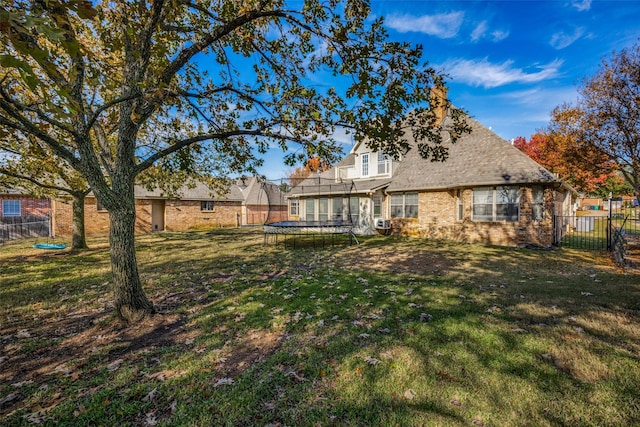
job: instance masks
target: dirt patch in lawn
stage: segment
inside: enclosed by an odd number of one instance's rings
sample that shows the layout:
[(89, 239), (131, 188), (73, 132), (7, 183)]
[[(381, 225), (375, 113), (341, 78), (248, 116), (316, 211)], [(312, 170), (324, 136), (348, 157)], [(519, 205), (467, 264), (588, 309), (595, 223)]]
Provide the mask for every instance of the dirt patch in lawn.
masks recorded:
[(370, 271), (387, 271), (395, 273), (415, 274), (424, 276), (445, 274), (453, 268), (456, 264), (452, 258), (430, 251), (423, 251), (419, 250), (404, 252), (406, 251), (395, 251), (389, 250), (389, 247), (381, 248), (370, 247), (368, 248), (360, 246), (354, 250), (350, 250), (341, 260), (343, 265), (355, 270)]

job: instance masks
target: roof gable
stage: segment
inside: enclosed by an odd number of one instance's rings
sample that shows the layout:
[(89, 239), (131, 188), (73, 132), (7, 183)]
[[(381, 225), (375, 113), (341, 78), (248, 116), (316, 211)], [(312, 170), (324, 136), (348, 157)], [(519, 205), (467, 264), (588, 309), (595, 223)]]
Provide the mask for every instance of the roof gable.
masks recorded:
[(422, 158), (417, 149), (415, 141), (410, 141), (412, 148), (404, 157), (398, 166), (388, 190), (394, 191), (444, 189), (477, 186), (487, 186), (532, 183), (542, 183), (561, 182), (553, 174), (496, 134), (473, 119), (466, 118), (472, 132), (461, 137), (455, 145), (448, 139), (442, 144), (449, 149), (449, 158), (444, 162), (434, 162)]

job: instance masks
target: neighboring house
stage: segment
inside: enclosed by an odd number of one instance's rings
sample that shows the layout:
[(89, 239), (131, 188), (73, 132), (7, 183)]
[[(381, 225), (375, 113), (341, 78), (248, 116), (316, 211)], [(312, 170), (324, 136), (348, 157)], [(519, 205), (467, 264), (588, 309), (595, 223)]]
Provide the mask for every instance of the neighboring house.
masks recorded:
[(16, 189), (0, 188), (0, 241), (25, 238), (29, 237), (46, 236), (50, 235), (51, 223), (52, 204), (49, 199), (33, 197), (25, 194)]
[[(376, 230), (391, 233), (448, 239), (465, 242), (504, 245), (533, 245), (550, 246), (553, 242), (553, 215), (570, 215), (575, 193), (554, 175), (475, 120), (468, 118), (472, 132), (462, 137), (456, 144), (444, 143), (449, 149), (449, 158), (444, 162), (432, 162), (421, 157), (414, 141), (411, 149), (396, 162), (382, 153), (369, 150), (364, 143), (358, 143), (340, 163), (319, 176), (304, 181), (293, 189), (289, 197), (290, 220), (344, 220), (351, 217), (356, 234), (371, 234)], [(327, 180), (339, 184), (328, 190)], [(313, 194), (314, 180), (322, 183)]]
[(39, 198), (26, 195), (17, 190), (12, 189), (0, 188), (0, 218), (35, 216), (48, 216), (51, 212), (51, 200), (44, 198)]
[[(233, 183), (225, 194), (213, 194), (209, 187), (201, 183), (192, 188), (185, 187), (178, 191), (180, 198), (167, 198), (159, 189), (150, 191), (140, 186), (135, 186), (136, 226), (136, 233), (142, 233), (156, 231), (179, 231), (226, 227), (234, 227), (251, 224), (263, 224), (265, 215), (269, 210), (269, 204), (261, 183), (253, 177)], [(87, 235), (109, 233), (109, 214), (91, 193), (85, 200), (85, 231)], [(54, 202), (55, 234), (60, 235), (71, 235), (72, 222), (71, 200), (58, 199)]]

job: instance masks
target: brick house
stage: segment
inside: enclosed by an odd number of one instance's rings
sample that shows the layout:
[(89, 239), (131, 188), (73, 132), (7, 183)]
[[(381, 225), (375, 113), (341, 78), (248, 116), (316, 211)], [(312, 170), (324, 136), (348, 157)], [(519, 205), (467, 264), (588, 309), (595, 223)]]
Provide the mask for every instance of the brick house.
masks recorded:
[[(478, 122), (468, 118), (472, 132), (463, 136), (456, 144), (442, 143), (449, 148), (449, 157), (446, 162), (433, 162), (423, 159), (415, 147), (415, 141), (410, 141), (412, 148), (396, 162), (380, 152), (373, 152), (363, 143), (356, 144), (344, 159), (319, 177), (305, 181), (293, 189), (289, 198), (290, 219), (307, 221), (352, 219), (355, 234), (370, 234), (377, 232), (447, 239), (464, 242), (512, 246), (529, 245), (550, 246), (553, 241), (553, 215), (570, 214), (576, 193), (547, 170)], [(350, 194), (345, 194), (344, 189), (334, 184), (335, 191), (318, 190), (313, 194), (313, 180), (320, 178), (338, 183), (350, 183)]]
[(23, 194), (17, 190), (0, 188), (0, 218), (35, 216), (46, 216), (51, 214), (51, 203), (50, 199), (34, 197)]
[[(150, 191), (141, 186), (135, 186), (136, 232), (141, 233), (157, 231), (180, 231), (226, 227), (234, 227), (256, 223), (263, 224), (261, 212), (269, 210), (267, 198), (261, 195), (262, 187), (257, 178), (253, 177), (232, 184), (226, 194), (213, 194), (209, 187), (201, 183), (192, 188), (185, 187), (179, 191), (180, 198), (166, 198), (159, 189)], [(105, 234), (109, 233), (109, 213), (101, 207), (96, 198), (91, 194), (85, 198), (85, 231), (87, 235)], [(54, 231), (56, 235), (70, 235), (72, 228), (72, 211), (71, 200), (61, 198), (53, 202)]]

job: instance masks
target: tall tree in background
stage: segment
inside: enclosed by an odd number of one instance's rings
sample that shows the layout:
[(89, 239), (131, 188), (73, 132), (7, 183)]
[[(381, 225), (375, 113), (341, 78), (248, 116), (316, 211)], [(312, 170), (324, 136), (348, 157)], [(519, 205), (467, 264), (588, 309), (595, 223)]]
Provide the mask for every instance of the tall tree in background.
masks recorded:
[[(116, 313), (132, 323), (155, 311), (143, 291), (137, 268), (134, 239), (135, 210), (134, 185), (138, 176), (169, 156), (175, 156), (182, 168), (188, 169), (204, 146), (211, 152), (227, 158), (230, 171), (253, 171), (271, 142), (285, 149), (291, 144), (301, 144), (304, 149), (286, 157), (288, 162), (313, 157), (332, 161), (340, 151), (332, 136), (339, 125), (349, 130), (356, 141), (366, 139), (371, 149), (396, 156), (408, 148), (408, 133), (420, 142), (418, 148), (423, 157), (443, 161), (448, 153), (441, 143), (449, 136), (454, 142), (469, 129), (462, 111), (450, 109), (451, 119), (442, 124), (436, 120), (435, 108), (447, 100), (432, 101), (430, 87), (444, 86), (442, 76), (422, 62), (422, 47), (388, 41), (382, 19), (371, 19), (367, 0), (307, 0), (296, 10), (282, 0), (233, 1), (201, 0), (196, 2), (154, 1), (119, 2), (71, 0), (27, 1), (17, 0), (0, 8), (0, 127), (36, 138), (84, 178), (110, 215), (110, 248)], [(345, 86), (318, 86), (317, 81), (344, 82)]]
[(578, 191), (588, 194), (595, 195), (601, 192), (604, 184), (608, 182), (613, 184), (617, 176), (615, 165), (599, 153), (586, 150), (577, 150), (576, 146), (566, 134), (540, 131), (530, 137), (528, 141), (523, 137), (515, 138), (513, 145), (550, 171), (556, 174)]
[(299, 166), (294, 169), (288, 173), (289, 184), (293, 187), (295, 187), (307, 178), (314, 172), (322, 172), (329, 169), (331, 166), (331, 164), (316, 157), (314, 157), (306, 161), (303, 166)]
[(605, 174), (608, 168), (617, 168), (634, 190), (636, 197), (640, 198), (640, 43), (636, 43), (633, 47), (619, 52), (613, 52), (610, 58), (604, 59), (598, 71), (594, 76), (587, 78), (579, 89), (579, 100), (575, 106), (565, 104), (556, 108), (553, 112), (549, 132), (553, 140), (566, 140), (571, 149), (586, 166), (593, 168), (600, 168)]

